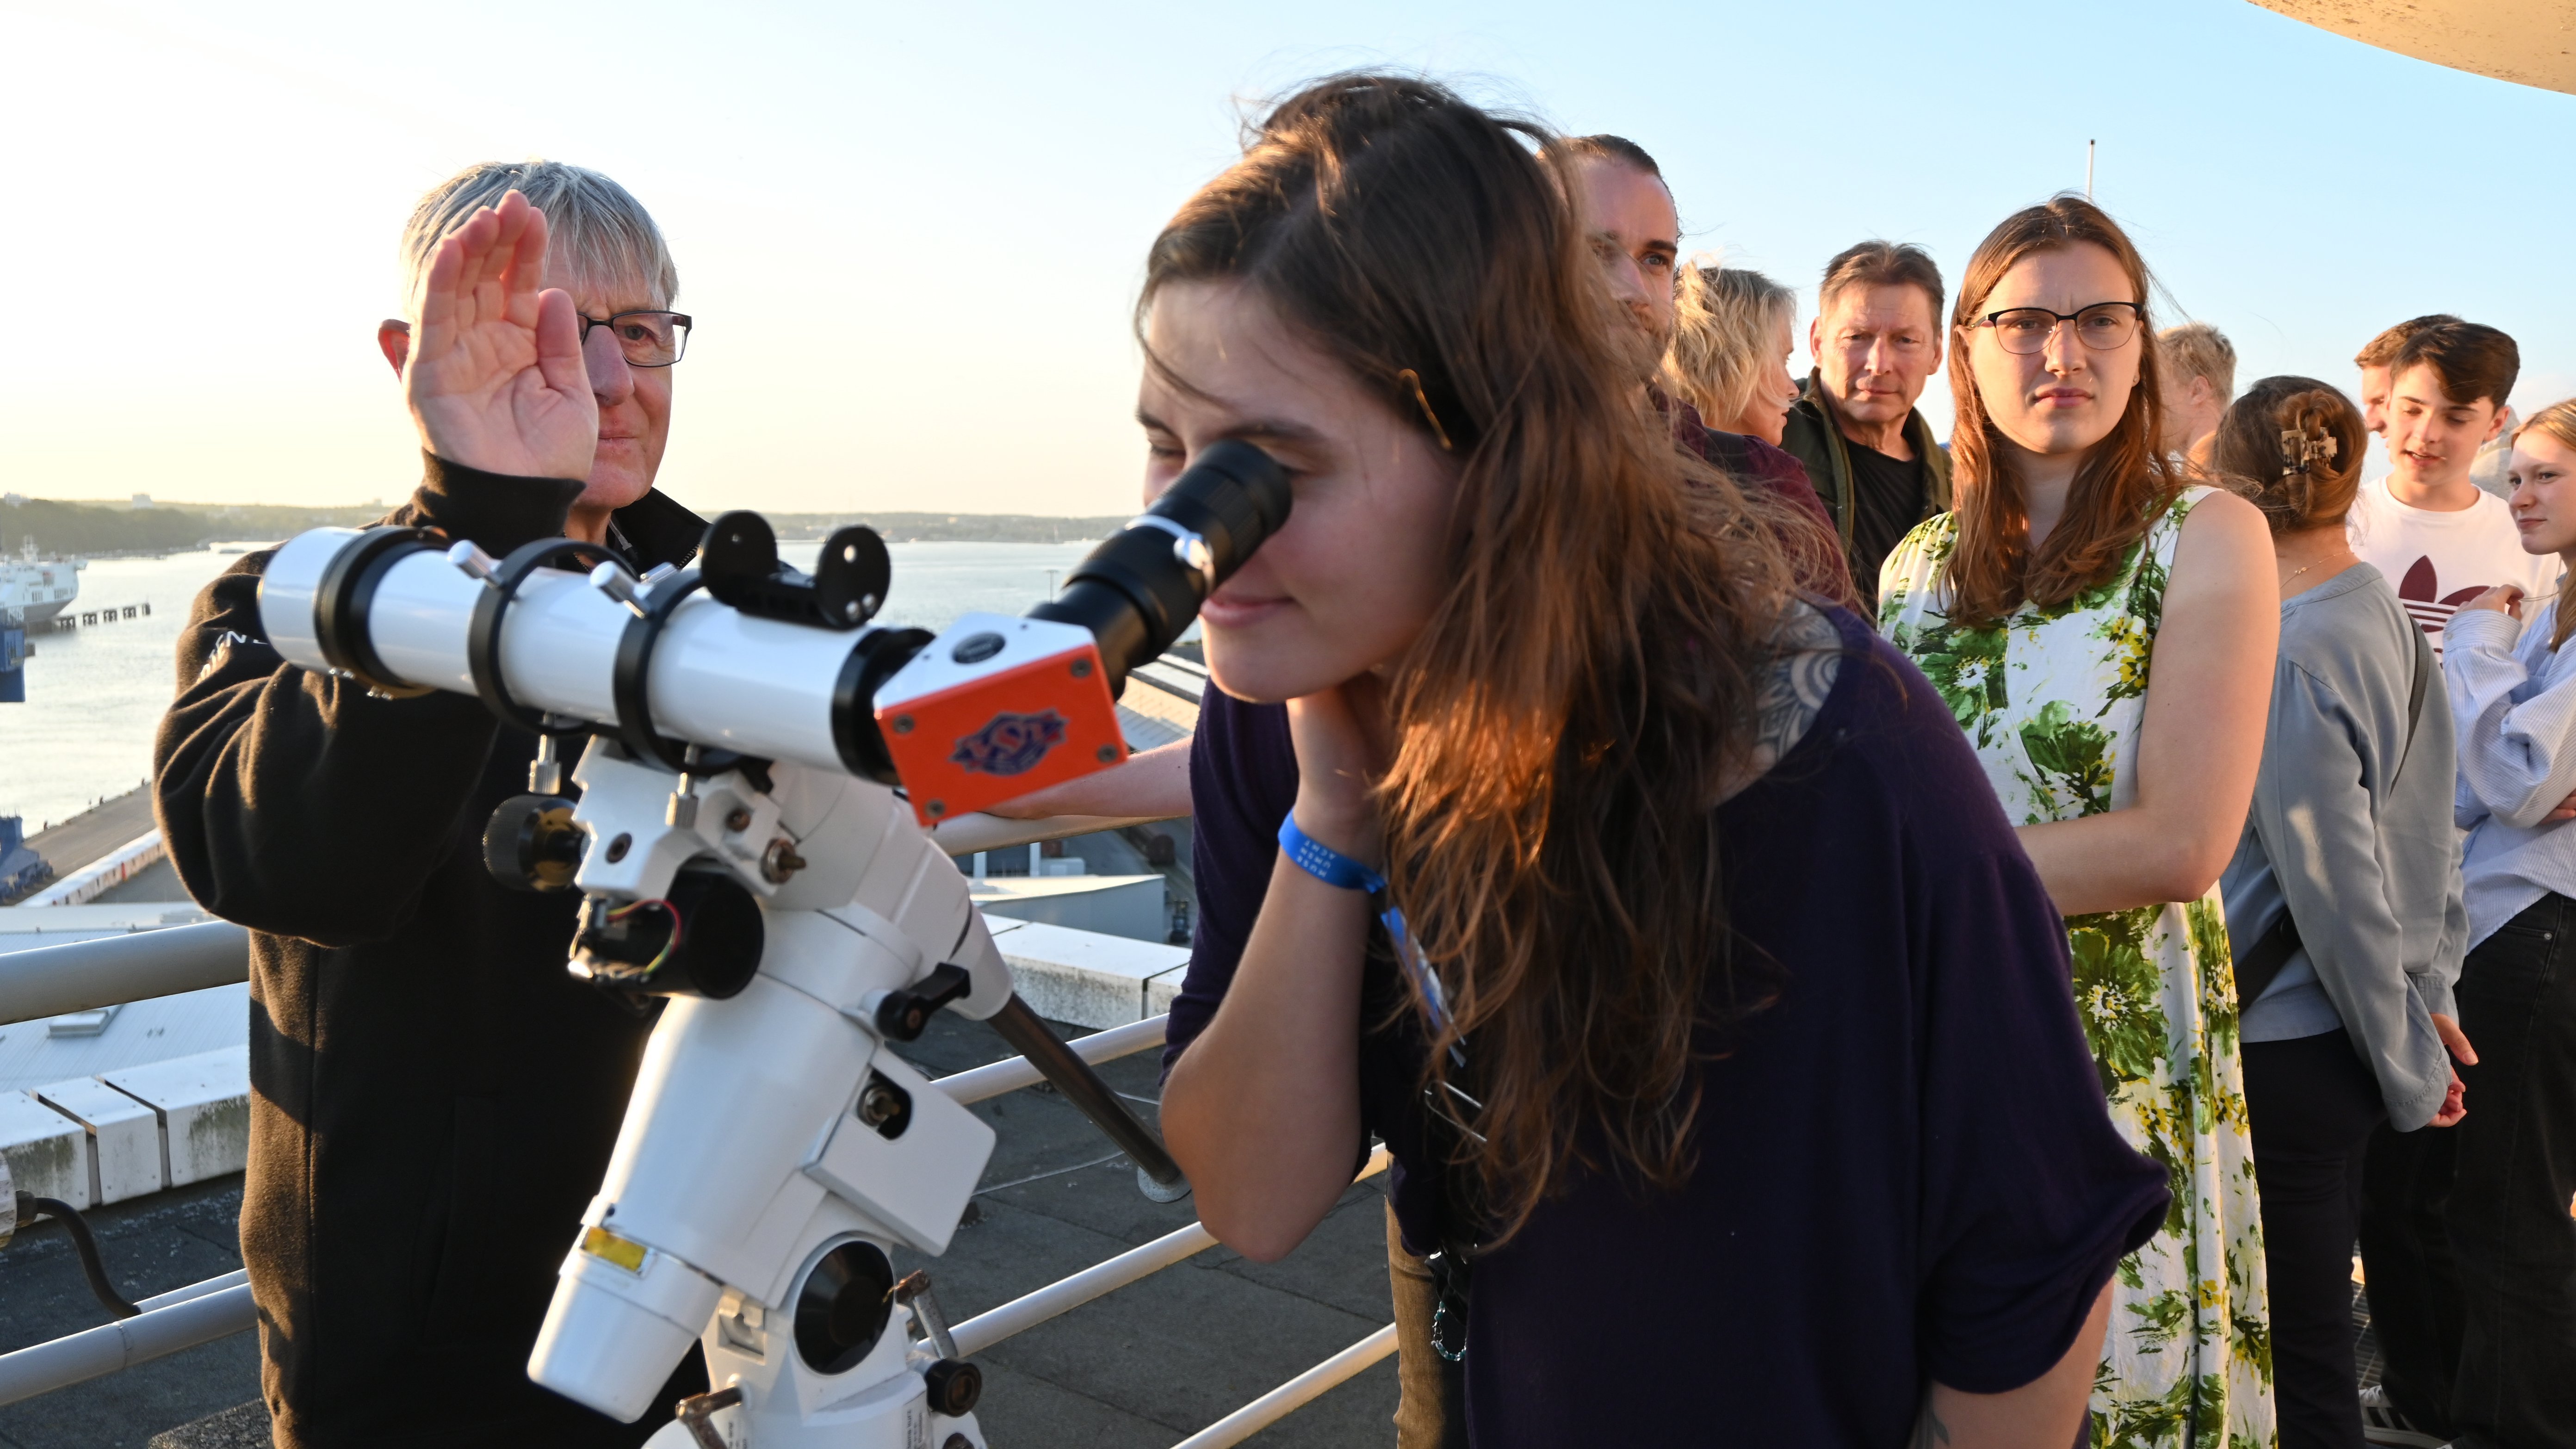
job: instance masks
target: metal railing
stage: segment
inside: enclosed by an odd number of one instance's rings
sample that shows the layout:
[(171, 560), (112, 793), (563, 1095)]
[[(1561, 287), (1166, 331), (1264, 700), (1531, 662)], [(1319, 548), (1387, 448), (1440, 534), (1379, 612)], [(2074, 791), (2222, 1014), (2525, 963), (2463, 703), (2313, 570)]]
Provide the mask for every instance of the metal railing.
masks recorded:
[[(104, 1376), (257, 1326), (245, 1271), (239, 1271), (138, 1302), (142, 1314), (0, 1356), (0, 1406)], [(1216, 1245), (1204, 1225), (1194, 1223), (958, 1324), (952, 1332), (960, 1356), (971, 1356)], [(1186, 1439), (1176, 1449), (1227, 1449), (1280, 1419), (1393, 1352), (1396, 1332), (1390, 1324)], [(61, 962), (34, 974), (7, 974), (10, 963), (63, 951), (94, 953), (159, 936), (211, 930), (194, 926), (0, 956), (0, 1016), (23, 1009), (22, 993), (48, 1001), (72, 1000), (58, 980)], [(933, 1083), (965, 1105), (1037, 1084), (1042, 1076), (1026, 1057), (1016, 1057), (938, 1079)], [(127, 980), (157, 981), (197, 972), (227, 948), (203, 935), (157, 955), (112, 954)], [(1076, 1038), (1067, 1046), (1093, 1065), (1153, 1049), (1163, 1042), (1167, 1018), (1160, 1016)], [(1381, 1146), (1354, 1180), (1365, 1180), (1388, 1167), (1389, 1153)], [(56, 1006), (9, 1017), (18, 1020), (108, 1003), (81, 997), (86, 1006)]]
[[(0, 1026), (242, 982), (248, 975), (247, 931), (220, 920), (0, 955)], [(978, 813), (945, 822), (932, 832), (934, 840), (950, 855), (996, 850), (1175, 818), (1166, 816), (1122, 817), (1063, 816), (1017, 821)], [(156, 838), (143, 837), (123, 848), (120, 856)], [(90, 874), (83, 871), (61, 885), (69, 886)]]
[(241, 926), (213, 921), (31, 949), (0, 955), (0, 1026), (241, 982), (248, 975), (248, 934)]

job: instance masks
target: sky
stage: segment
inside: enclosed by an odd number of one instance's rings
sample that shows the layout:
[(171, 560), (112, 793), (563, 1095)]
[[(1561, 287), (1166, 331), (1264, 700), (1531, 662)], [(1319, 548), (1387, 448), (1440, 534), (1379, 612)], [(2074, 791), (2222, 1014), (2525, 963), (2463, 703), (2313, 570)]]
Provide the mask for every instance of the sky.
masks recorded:
[[(395, 241), (418, 194), (473, 161), (545, 156), (606, 170), (646, 202), (671, 240), (696, 332), (680, 373), (663, 487), (698, 510), (1117, 513), (1140, 494), (1132, 309), (1147, 245), (1174, 208), (1235, 155), (1242, 120), (1307, 77), (1360, 64), (1416, 69), (1571, 132), (1619, 132), (1657, 155), (1678, 198), (1687, 251), (1712, 251), (1802, 289), (1801, 338), (1824, 260), (1869, 235), (1922, 243), (1954, 278), (1979, 238), (2008, 212), (2083, 183), (2087, 139), (2100, 143), (2095, 196), (2128, 226), (2164, 285), (2157, 321), (2208, 320), (2239, 346), (2239, 381), (2297, 371), (2353, 388), (2352, 353), (2389, 322), (2441, 310), (2502, 326), (2523, 346), (2522, 410), (2576, 392), (2576, 290), (2564, 280), (2576, 189), (2542, 181), (2576, 135), (2576, 98), (2441, 69), (2305, 27), (2241, 0), (2082, 0), (2047, 13), (1991, 0), (1846, 0), (1830, 8), (1740, 0), (1606, 11), (1526, 3), (1219, 5), (644, 3), (454, 0), (437, 7), (0, 2), (0, 148), (17, 197), (0, 226), (0, 489), (42, 497), (325, 504), (399, 498), (417, 477), (416, 439), (372, 332), (401, 306)], [(1947, 432), (1948, 381), (1936, 377), (1925, 410)]]

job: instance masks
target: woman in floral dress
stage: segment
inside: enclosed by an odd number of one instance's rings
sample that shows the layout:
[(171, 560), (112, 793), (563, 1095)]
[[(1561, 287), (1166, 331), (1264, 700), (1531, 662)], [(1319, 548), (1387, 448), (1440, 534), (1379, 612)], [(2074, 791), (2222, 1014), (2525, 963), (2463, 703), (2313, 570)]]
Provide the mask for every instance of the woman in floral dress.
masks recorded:
[(2267, 1449), (2275, 1439), (2258, 1205), (2242, 1084), (2230, 953), (2216, 884), (2243, 827), (2257, 771), (2278, 626), (2268, 534), (2257, 510), (2229, 493), (2185, 486), (2154, 451), (2160, 411), (2144, 263), (2116, 224), (2087, 201), (2065, 197), (2005, 220), (1972, 257), (1952, 319), (1956, 510), (1923, 523), (1888, 557), (1880, 578), (1880, 629), (1921, 667), (1958, 718), (2068, 926), (2076, 999), (2114, 1119), (2133, 1146), (2166, 1167), (2174, 1200), (2163, 1232), (2121, 1265), (2111, 1330), (2092, 1400), (2092, 1443), (2106, 1448)]

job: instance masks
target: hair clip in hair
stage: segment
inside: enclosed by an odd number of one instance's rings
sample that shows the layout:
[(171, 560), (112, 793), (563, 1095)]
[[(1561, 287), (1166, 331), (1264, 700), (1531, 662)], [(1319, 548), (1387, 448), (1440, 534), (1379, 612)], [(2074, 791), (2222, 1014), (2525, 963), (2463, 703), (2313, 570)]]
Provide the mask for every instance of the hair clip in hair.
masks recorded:
[(2313, 434), (2304, 429), (2292, 428), (2281, 431), (2281, 447), (2284, 476), (2294, 474), (2307, 475), (2314, 464), (2332, 462), (2339, 452), (2339, 439), (2321, 429)]
[(1444, 452), (1454, 451), (1449, 437), (1429, 402), (1418, 375), (1413, 369), (1408, 368), (1399, 371), (1396, 377), (1410, 387), (1423, 415), (1434, 433), (1439, 445)]

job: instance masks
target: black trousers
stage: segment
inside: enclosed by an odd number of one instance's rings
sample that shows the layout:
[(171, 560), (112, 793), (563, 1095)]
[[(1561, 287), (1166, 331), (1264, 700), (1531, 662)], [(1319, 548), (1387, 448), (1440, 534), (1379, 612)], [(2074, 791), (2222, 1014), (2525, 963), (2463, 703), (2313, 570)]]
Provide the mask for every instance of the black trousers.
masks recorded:
[[(2461, 1025), (2481, 1061), (2460, 1068), (2468, 1114), (2456, 1128), (2408, 1134), (2436, 1140), (2372, 1163), (2369, 1191), (2404, 1195), (2371, 1205), (2374, 1220), (2405, 1225), (2419, 1237), (2398, 1252), (2422, 1278), (2383, 1290), (2381, 1266), (2364, 1241), (2370, 1295), (2400, 1409), (2426, 1431), (2452, 1435), (2461, 1449), (2576, 1449), (2576, 1198), (2576, 940), (2576, 901), (2553, 894), (2514, 918), (2469, 954), (2457, 991)], [(2445, 1297), (2457, 1327), (2443, 1343)]]
[(2242, 1057), (2254, 1160), (2259, 1186), (2280, 1449), (2357, 1449), (2364, 1443), (2358, 1396), (2350, 1281), (2365, 1152), (2374, 1128), (2386, 1119), (2378, 1082), (2344, 1030), (2300, 1039), (2244, 1044)]
[(2469, 1113), (2459, 1126), (2458, 1161), (2446, 1216), (2459, 1267), (2464, 1312), (2460, 1352), (2451, 1401), (2452, 1429), (2463, 1449), (2535, 1449), (2539, 1446), (2576, 1446), (2576, 1222), (2569, 1216), (2576, 1193), (2576, 949), (2576, 902), (2553, 894), (2515, 918), (2471, 952), (2457, 990), (2463, 1027), (2481, 1061), (2460, 1069)]
[(2446, 1437), (2451, 1433), (2449, 1405), (2459, 1352), (2463, 1314), (2456, 1263), (2445, 1218), (2455, 1172), (2458, 1129), (2424, 1128), (2401, 1134), (2383, 1123), (2375, 1132), (2367, 1152), (2359, 1239), (2373, 1327), (2382, 1355), (2382, 1387), (2401, 1414), (2425, 1433)]

